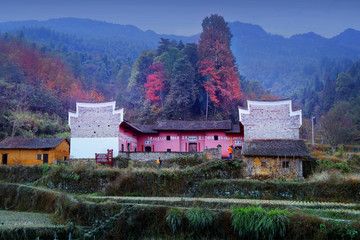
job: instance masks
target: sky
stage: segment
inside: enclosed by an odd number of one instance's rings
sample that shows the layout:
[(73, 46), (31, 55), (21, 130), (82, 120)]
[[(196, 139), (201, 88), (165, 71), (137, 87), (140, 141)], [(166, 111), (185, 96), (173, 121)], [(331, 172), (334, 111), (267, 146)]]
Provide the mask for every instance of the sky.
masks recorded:
[(66, 17), (88, 18), (112, 23), (133, 25), (143, 30), (152, 30), (158, 33), (190, 36), (201, 32), (201, 22), (205, 17), (215, 13), (223, 16), (226, 22), (238, 21), (260, 25), (265, 31), (287, 37), (301, 33), (314, 32), (328, 38), (335, 36), (348, 28), (360, 29), (360, 0), (215, 0), (130, 0), (126, 1), (122, 0), (0, 0), (0, 22), (24, 20), (43, 20)]

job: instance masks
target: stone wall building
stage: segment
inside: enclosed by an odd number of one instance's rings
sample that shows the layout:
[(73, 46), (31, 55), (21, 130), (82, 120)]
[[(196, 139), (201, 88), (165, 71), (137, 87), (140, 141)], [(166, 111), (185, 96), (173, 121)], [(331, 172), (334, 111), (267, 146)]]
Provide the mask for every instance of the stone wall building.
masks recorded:
[(309, 152), (303, 140), (299, 140), (299, 130), (302, 124), (302, 119), (301, 110), (293, 111), (291, 100), (282, 100), (278, 101), (247, 101), (248, 109), (239, 108), (239, 119), (244, 128), (244, 141), (241, 153), (246, 164), (246, 172), (248, 176), (262, 179), (269, 178), (302, 179), (303, 175), (303, 167), (302, 163), (303, 159), (310, 156)]

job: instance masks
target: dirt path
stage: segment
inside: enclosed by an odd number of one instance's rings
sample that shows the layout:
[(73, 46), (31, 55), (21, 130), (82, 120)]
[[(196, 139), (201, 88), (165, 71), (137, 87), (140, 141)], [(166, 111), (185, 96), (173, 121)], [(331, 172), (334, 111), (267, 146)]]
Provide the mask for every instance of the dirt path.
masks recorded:
[(147, 202), (167, 202), (171, 203), (182, 202), (194, 202), (213, 203), (236, 204), (268, 205), (282, 205), (286, 206), (309, 207), (338, 208), (349, 209), (353, 209), (359, 207), (359, 204), (351, 203), (321, 202), (309, 202), (303, 201), (281, 200), (269, 200), (247, 199), (223, 198), (201, 198), (179, 197), (136, 197), (114, 196), (90, 196), (85, 198), (91, 201), (92, 200), (100, 200), (104, 201), (108, 200), (117, 201), (124, 201)]

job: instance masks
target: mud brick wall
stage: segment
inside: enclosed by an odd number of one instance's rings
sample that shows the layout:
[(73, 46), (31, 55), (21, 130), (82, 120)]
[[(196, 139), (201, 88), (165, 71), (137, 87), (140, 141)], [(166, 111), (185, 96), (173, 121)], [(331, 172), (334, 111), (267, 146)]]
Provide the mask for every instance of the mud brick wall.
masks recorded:
[(84, 107), (78, 106), (78, 117), (71, 116), (70, 118), (71, 138), (97, 138), (118, 137), (119, 133), (119, 125), (121, 122), (121, 113), (113, 113), (113, 106), (88, 107)]
[(240, 112), (241, 116), (241, 122), (244, 126), (244, 140), (269, 139), (299, 139), (299, 129), (301, 125), (301, 113), (299, 110), (298, 114), (293, 114), (291, 108), (290, 101), (280, 104), (275, 101), (273, 105), (269, 104), (249, 104), (249, 113)]

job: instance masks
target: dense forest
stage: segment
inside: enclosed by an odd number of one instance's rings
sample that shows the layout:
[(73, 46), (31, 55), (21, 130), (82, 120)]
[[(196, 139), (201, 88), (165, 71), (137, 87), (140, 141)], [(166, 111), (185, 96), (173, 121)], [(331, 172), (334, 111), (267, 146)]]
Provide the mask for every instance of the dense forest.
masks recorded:
[[(203, 19), (201, 35), (190, 37), (159, 35), (151, 31), (144, 32), (132, 26), (123, 26), (90, 20), (66, 19), (41, 22), (0, 23), (0, 139), (9, 136), (41, 136), (68, 135), (66, 124), (68, 110), (74, 110), (75, 101), (91, 101), (116, 100), (119, 107), (124, 107), (127, 119), (135, 123), (152, 124), (158, 119), (211, 120), (230, 119), (237, 122), (237, 106), (246, 105), (246, 99), (272, 99), (291, 98), (296, 108), (303, 109), (304, 118), (302, 136), (309, 139), (311, 117), (315, 116), (317, 120), (316, 129), (326, 140), (332, 139), (332, 144), (345, 143), (358, 138), (360, 122), (360, 49), (357, 43), (360, 38), (359, 32), (350, 29), (329, 40), (313, 33), (298, 35), (288, 38), (266, 33), (261, 27), (237, 22), (228, 24), (221, 16), (212, 15)], [(337, 129), (339, 133), (330, 130)]]

